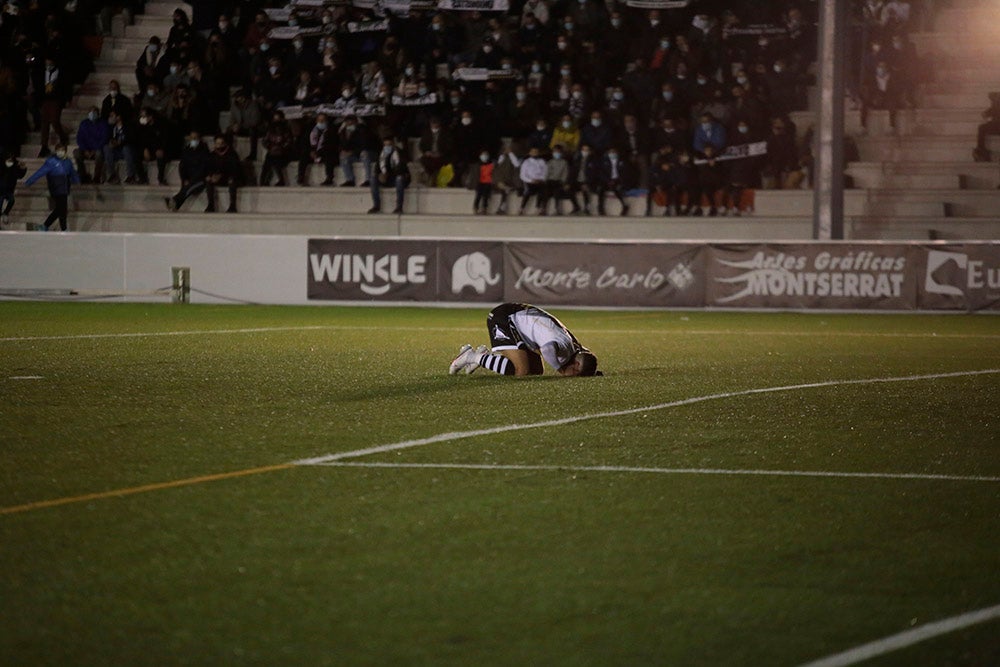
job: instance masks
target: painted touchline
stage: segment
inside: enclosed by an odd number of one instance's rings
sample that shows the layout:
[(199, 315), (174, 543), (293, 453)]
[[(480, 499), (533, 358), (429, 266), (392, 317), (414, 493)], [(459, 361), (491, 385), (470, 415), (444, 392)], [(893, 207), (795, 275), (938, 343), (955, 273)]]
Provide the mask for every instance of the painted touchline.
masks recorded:
[(297, 466), (320, 465), (341, 460), (435, 443), (509, 431), (571, 423), (591, 419), (626, 415), (686, 405), (710, 400), (762, 393), (853, 384), (865, 384), (908, 381), (1000, 373), (1000, 368), (927, 375), (835, 381), (746, 390), (697, 397), (640, 408), (573, 417), (530, 424), (516, 425), (471, 431), (447, 433), (420, 439), (327, 455), (293, 462), (171, 481), (124, 488), (114, 490), (33, 502), (0, 509), (0, 515), (14, 514), (33, 510), (141, 493), (282, 470), (287, 470)]

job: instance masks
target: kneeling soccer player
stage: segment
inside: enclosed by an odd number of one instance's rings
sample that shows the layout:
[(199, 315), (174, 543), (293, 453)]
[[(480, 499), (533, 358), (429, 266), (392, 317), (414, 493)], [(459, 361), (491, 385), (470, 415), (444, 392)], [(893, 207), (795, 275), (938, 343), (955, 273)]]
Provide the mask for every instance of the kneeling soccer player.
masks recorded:
[(459, 354), (450, 365), (449, 374), (471, 374), (480, 367), (502, 375), (539, 375), (543, 373), (543, 359), (561, 376), (585, 376), (602, 375), (597, 369), (597, 358), (556, 318), (541, 308), (522, 303), (503, 303), (492, 310), (486, 319), (491, 349), (484, 345), (475, 348), (469, 344), (463, 345)]

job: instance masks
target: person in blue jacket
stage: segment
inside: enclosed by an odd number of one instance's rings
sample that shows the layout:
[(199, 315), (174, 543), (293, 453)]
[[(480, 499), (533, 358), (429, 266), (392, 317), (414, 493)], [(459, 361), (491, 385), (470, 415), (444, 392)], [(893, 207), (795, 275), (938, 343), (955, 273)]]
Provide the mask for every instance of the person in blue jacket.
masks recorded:
[(55, 153), (49, 156), (38, 170), (25, 181), (25, 186), (30, 186), (44, 176), (46, 177), (50, 196), (53, 200), (54, 208), (42, 226), (42, 231), (48, 231), (50, 225), (58, 218), (62, 232), (67, 230), (68, 200), (72, 184), (80, 184), (80, 178), (73, 164), (72, 160), (68, 157), (66, 145), (61, 143), (56, 148)]

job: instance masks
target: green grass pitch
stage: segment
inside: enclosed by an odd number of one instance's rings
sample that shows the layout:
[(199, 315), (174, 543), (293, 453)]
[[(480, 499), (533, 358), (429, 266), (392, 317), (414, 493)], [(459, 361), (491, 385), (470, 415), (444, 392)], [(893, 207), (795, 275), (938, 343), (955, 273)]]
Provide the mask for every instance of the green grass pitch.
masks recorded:
[[(605, 378), (449, 376), (446, 368), (462, 342), (484, 343), (487, 306), (477, 309), (205, 306), (3, 303), (0, 307), (0, 665), (797, 665), (1000, 602), (1000, 373), (946, 375), (1000, 369), (1000, 318), (987, 316), (809, 314), (553, 310), (600, 359)], [(1000, 665), (1000, 622), (996, 618), (877, 656), (866, 665)], [(351, 465), (286, 465), (300, 460), (404, 442), (413, 446), (341, 460)], [(916, 477), (757, 475), (754, 471), (911, 474)], [(604, 417), (518, 430), (504, 428), (599, 413)], [(416, 443), (439, 435), (482, 429), (495, 432)], [(730, 475), (680, 470), (744, 471)]]

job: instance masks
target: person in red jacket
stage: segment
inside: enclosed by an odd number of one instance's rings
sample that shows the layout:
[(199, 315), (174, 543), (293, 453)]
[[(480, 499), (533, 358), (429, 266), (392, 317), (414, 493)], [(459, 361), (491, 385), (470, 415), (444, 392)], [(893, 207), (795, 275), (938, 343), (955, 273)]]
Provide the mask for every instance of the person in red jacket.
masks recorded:
[(474, 213), (487, 215), (489, 202), (492, 194), (493, 180), (493, 173), (496, 165), (490, 160), (490, 153), (484, 149), (480, 154), (479, 174), (476, 189), (474, 204)]

